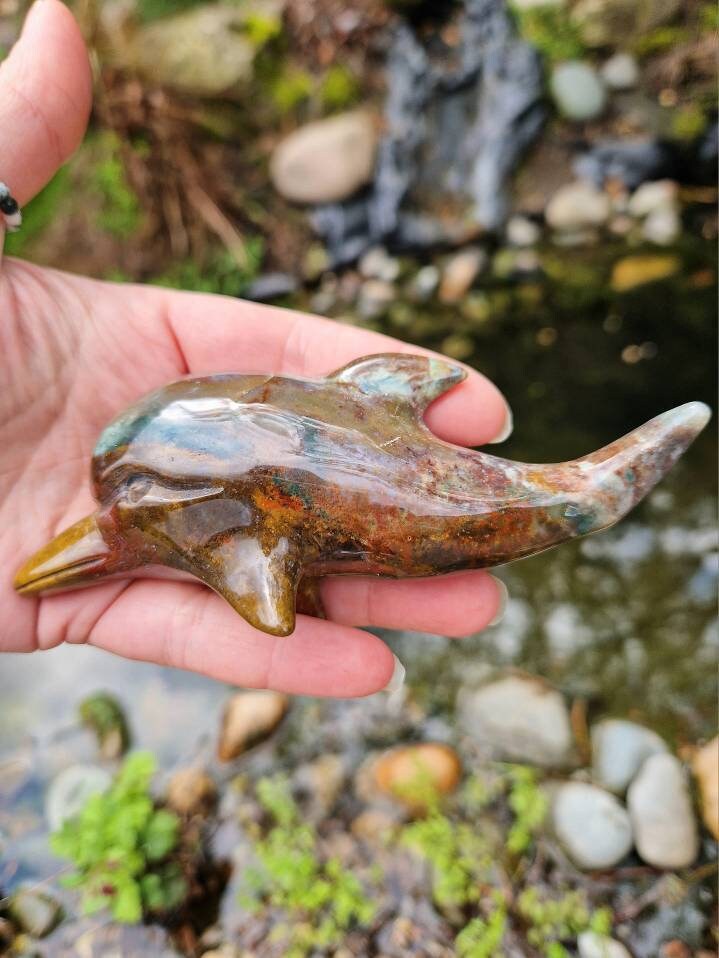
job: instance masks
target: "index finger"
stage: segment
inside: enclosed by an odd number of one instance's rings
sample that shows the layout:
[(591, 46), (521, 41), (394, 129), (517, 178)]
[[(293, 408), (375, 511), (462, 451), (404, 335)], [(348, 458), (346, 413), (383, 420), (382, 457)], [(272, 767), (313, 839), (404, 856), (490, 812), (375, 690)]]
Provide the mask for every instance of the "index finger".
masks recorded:
[[(324, 375), (361, 356), (375, 353), (396, 352), (436, 355), (429, 351), (375, 332), (364, 330), (312, 315), (213, 295), (154, 290), (154, 294), (166, 297), (163, 311), (182, 352), (188, 371), (199, 374), (216, 371), (279, 372), (311, 377)], [(466, 367), (468, 378), (436, 400), (426, 413), (427, 424), (441, 439), (461, 445), (477, 445), (505, 440), (511, 431), (512, 419), (508, 404), (496, 386), (479, 372)]]

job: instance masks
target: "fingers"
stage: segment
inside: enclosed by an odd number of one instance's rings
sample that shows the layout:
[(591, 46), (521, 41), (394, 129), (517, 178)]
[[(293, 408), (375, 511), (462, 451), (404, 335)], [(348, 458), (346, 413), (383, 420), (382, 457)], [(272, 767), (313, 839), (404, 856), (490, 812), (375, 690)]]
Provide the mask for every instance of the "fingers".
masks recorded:
[[(214, 296), (154, 290), (152, 294), (163, 298), (164, 310), (190, 371), (200, 374), (219, 371), (265, 372), (277, 371), (310, 377), (323, 375), (362, 355), (389, 351), (420, 353), (430, 352), (383, 335), (306, 314)], [(464, 445), (477, 445), (507, 437), (511, 422), (508, 405), (497, 388), (485, 376), (468, 369), (468, 379), (431, 404), (425, 419), (430, 428), (446, 441)]]
[(85, 131), (91, 103), (91, 75), (85, 46), (77, 24), (66, 6), (58, 0), (37, 0), (30, 9), (20, 38), (0, 69), (0, 178), (22, 205), (39, 191), (77, 147)]
[(508, 596), (504, 584), (486, 572), (462, 572), (435, 578), (398, 580), (356, 577), (331, 577), (322, 581), (322, 597), (328, 617), (338, 623), (429, 632), (454, 637), (463, 637), (474, 633), (500, 620)]
[[(63, 639), (69, 642), (85, 642), (129, 658), (154, 662), (205, 674), (224, 682), (251, 688), (270, 688), (287, 693), (356, 698), (385, 688), (394, 671), (394, 655), (380, 639), (363, 631), (300, 615), (293, 635), (280, 639), (252, 629), (231, 607), (204, 586), (181, 582), (140, 580), (129, 583), (110, 583), (98, 589), (88, 590), (84, 596), (60, 595), (44, 600), (40, 633), (41, 647), (50, 647)], [(90, 593), (96, 593), (95, 615), (91, 614), (87, 604)], [(102, 598), (97, 594), (109, 589)]]

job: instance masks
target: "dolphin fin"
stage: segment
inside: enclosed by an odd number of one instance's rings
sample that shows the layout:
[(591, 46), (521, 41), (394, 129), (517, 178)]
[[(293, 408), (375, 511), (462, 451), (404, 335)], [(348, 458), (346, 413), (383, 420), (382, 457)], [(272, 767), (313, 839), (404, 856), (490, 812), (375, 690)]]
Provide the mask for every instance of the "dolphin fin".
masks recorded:
[(220, 595), (253, 627), (277, 636), (286, 636), (294, 630), (296, 594), (300, 570), (294, 551), (286, 538), (280, 539), (268, 553), (254, 537), (238, 534), (226, 539), (212, 550), (201, 570), (196, 571), (197, 575)]
[(466, 378), (467, 373), (462, 367), (437, 357), (408, 354), (389, 353), (364, 357), (349, 364), (328, 377), (338, 382), (353, 384), (367, 395), (387, 397), (396, 400), (400, 400), (421, 411), (435, 399)]

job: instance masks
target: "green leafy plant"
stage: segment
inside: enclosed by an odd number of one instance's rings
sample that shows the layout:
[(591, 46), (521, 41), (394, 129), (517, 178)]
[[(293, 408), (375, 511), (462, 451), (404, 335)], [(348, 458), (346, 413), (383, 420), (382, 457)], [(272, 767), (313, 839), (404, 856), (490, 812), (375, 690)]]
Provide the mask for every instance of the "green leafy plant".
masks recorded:
[(82, 701), (78, 709), (81, 721), (93, 731), (97, 737), (103, 755), (108, 758), (116, 758), (123, 754), (130, 745), (130, 735), (122, 707), (116, 698), (108, 693), (101, 692), (89, 696)]
[(516, 907), (518, 914), (528, 925), (526, 933), (527, 941), (547, 958), (564, 958), (568, 953), (561, 942), (574, 940), (579, 933), (589, 930), (606, 936), (611, 931), (612, 913), (608, 908), (591, 909), (584, 890), (573, 890), (557, 896), (550, 896), (531, 885), (524, 889), (518, 897)]
[(320, 99), (324, 108), (329, 111), (345, 109), (355, 103), (358, 99), (360, 90), (358, 82), (352, 72), (346, 67), (340, 64), (336, 64), (329, 69), (322, 80), (319, 91)]
[(498, 892), (494, 897), (495, 906), (488, 917), (477, 917), (471, 920), (458, 934), (455, 941), (455, 947), (458, 958), (501, 958), (502, 953), (500, 949), (507, 926), (508, 918), (506, 901)]
[(513, 765), (508, 768), (509, 787), (508, 804), (515, 817), (507, 835), (506, 847), (514, 854), (520, 854), (528, 849), (543, 824), (547, 814), (548, 804), (546, 796), (539, 786), (536, 770), (527, 766)]
[(261, 48), (281, 34), (282, 30), (282, 22), (279, 16), (272, 16), (255, 12), (249, 12), (244, 22), (244, 30), (253, 46), (257, 49)]
[(126, 759), (111, 787), (105, 792), (90, 796), (79, 815), (65, 822), (49, 839), (53, 853), (73, 861), (76, 870), (63, 883), (81, 891), (83, 912), (90, 914), (108, 907), (115, 921), (137, 923), (145, 913), (169, 909), (181, 903), (186, 893), (186, 884), (177, 864), (166, 859), (179, 843), (179, 820), (173, 813), (155, 807), (148, 788), (156, 767), (154, 757), (148, 752), (136, 752)]
[(318, 949), (336, 947), (352, 927), (369, 925), (374, 915), (374, 905), (366, 896), (358, 879), (343, 867), (337, 859), (321, 860), (313, 827), (303, 822), (286, 780), (281, 776), (261, 779), (257, 784), (257, 795), (260, 803), (273, 822), (268, 832), (256, 842), (254, 850), (258, 864), (245, 872), (246, 889), (240, 901), (248, 910), (256, 910), (266, 902), (286, 912), (287, 920), (273, 931), (273, 938), (283, 941), (287, 958), (300, 958)]

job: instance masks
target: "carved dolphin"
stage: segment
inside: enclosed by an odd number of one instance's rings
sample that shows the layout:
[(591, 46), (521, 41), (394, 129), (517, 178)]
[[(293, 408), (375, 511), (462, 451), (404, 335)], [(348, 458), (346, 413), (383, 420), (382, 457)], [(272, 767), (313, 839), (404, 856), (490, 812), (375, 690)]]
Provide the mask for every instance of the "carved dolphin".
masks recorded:
[(298, 595), (310, 600), (318, 577), (342, 573), (417, 576), (498, 565), (612, 525), (636, 505), (667, 472), (709, 420), (710, 410), (696, 401), (664, 413), (619, 440), (585, 457), (558, 465), (525, 464), (451, 445), (436, 438), (422, 422), (426, 405), (466, 377), (463, 369), (441, 359), (390, 353), (362, 358), (321, 380), (234, 374), (185, 379), (150, 394), (116, 418), (100, 435), (91, 464), (97, 511), (61, 533), (20, 568), (14, 587), (25, 595), (90, 585), (111, 576), (141, 575), (145, 567), (163, 566), (203, 581), (227, 600), (252, 626), (282, 636), (293, 631)]

